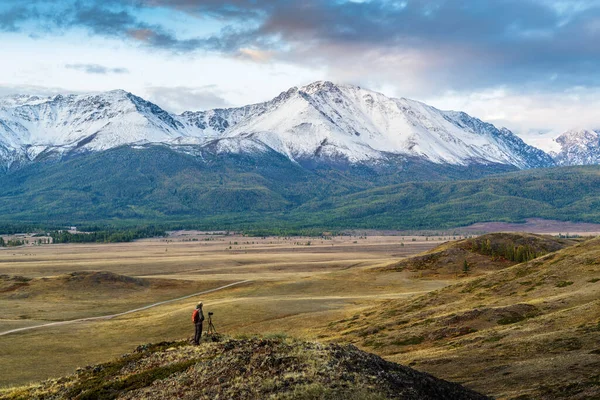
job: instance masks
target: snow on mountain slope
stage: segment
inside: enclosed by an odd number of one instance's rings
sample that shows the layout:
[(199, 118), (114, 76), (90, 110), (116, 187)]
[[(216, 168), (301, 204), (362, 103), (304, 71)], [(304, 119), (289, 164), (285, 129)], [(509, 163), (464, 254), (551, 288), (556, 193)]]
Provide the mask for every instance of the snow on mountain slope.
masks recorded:
[(96, 94), (46, 97), (16, 96), (0, 99), (0, 157), (8, 163), (20, 156), (32, 160), (41, 153), (52, 151), (62, 154), (74, 151), (99, 151), (126, 144), (153, 143), (166, 143), (180, 148), (184, 145), (204, 146), (218, 153), (250, 153), (274, 150), (295, 161), (310, 160), (330, 160), (350, 162), (378, 162), (392, 155), (416, 157), (436, 163), (461, 165), (498, 163), (527, 168), (551, 165), (553, 160), (545, 153), (526, 144), (506, 129), (500, 129), (460, 112), (445, 112), (413, 100), (388, 98), (382, 94), (351, 85), (336, 85), (330, 82), (316, 82), (300, 88), (292, 88), (269, 101), (244, 107), (194, 112), (172, 115), (153, 104), (122, 90)]
[(589, 165), (600, 164), (600, 131), (589, 130), (585, 129), (573, 129), (562, 134), (555, 140), (561, 147), (560, 151), (552, 154), (555, 160), (558, 165)]
[(197, 135), (200, 133), (208, 139), (212, 139), (220, 137), (227, 129), (245, 119), (259, 115), (265, 112), (267, 108), (278, 99), (268, 102), (245, 106), (240, 108), (218, 109), (194, 112), (190, 111), (185, 112), (178, 117), (186, 126), (185, 131), (192, 135)]
[(315, 156), (344, 157), (353, 162), (382, 158), (388, 153), (419, 157), (433, 162), (463, 165), (474, 163), (493, 163), (510, 164), (523, 168), (551, 165), (552, 161), (545, 153), (526, 144), (508, 130), (501, 130), (463, 113), (444, 112), (422, 103), (407, 99), (391, 99), (379, 93), (348, 85), (336, 85), (330, 82), (316, 82), (298, 89), (294, 88), (279, 96), (280, 101), (268, 107), (259, 115), (242, 121), (225, 131), (225, 137), (241, 136), (260, 140), (277, 151), (295, 159), (311, 158)]
[(164, 142), (181, 135), (179, 129), (184, 126), (171, 115), (157, 106), (122, 90), (117, 90), (99, 94), (58, 96), (46, 98), (32, 97), (13, 97), (0, 102), (0, 143), (8, 143), (12, 148), (23, 151), (30, 146), (39, 147), (38, 151), (44, 148), (60, 147), (93, 151), (99, 151), (125, 144), (140, 142)]

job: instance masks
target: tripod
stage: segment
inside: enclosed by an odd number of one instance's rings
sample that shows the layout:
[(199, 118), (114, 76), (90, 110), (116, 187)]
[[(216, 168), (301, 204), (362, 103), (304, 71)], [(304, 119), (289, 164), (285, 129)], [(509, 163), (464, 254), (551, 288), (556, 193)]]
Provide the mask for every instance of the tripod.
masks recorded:
[(212, 314), (214, 313), (209, 313), (208, 318), (208, 327), (206, 333), (206, 335), (212, 335), (217, 334), (216, 328), (215, 327), (212, 321)]

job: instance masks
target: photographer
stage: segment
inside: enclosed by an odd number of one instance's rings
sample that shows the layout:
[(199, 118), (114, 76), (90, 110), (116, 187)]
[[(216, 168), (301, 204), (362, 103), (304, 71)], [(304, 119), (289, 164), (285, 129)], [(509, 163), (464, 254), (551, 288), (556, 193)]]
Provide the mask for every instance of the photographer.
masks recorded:
[(203, 311), (203, 303), (199, 302), (193, 312), (192, 316), (192, 320), (195, 326), (195, 330), (194, 343), (195, 345), (199, 345), (202, 333), (203, 323), (204, 319), (205, 319)]

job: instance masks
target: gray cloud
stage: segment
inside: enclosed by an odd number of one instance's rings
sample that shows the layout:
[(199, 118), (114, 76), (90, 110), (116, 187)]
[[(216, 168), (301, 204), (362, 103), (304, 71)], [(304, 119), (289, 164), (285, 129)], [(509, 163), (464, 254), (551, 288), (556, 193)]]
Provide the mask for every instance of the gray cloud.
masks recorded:
[(147, 99), (159, 105), (163, 108), (169, 111), (179, 113), (186, 111), (196, 111), (217, 108), (224, 108), (232, 105), (224, 99), (224, 95), (217, 86), (211, 85), (197, 87), (161, 87), (159, 86), (146, 88), (144, 94)]
[(0, 32), (4, 31), (7, 32), (15, 32), (19, 30), (19, 25), (24, 21), (39, 18), (39, 14), (35, 8), (19, 5), (3, 10), (0, 9)]
[[(206, 86), (190, 87), (181, 86), (173, 87), (168, 87), (156, 86), (148, 87), (139, 93), (142, 97), (158, 105), (162, 108), (171, 112), (180, 113), (186, 111), (198, 111), (219, 108), (224, 108), (233, 106), (225, 98), (225, 94), (220, 88), (215, 85), (204, 85)], [(59, 87), (52, 87), (32, 85), (8, 85), (0, 84), (0, 98), (6, 96), (19, 95), (52, 96), (59, 94), (80, 94), (91, 93), (84, 91), (74, 91)]]
[(78, 94), (82, 92), (74, 91), (59, 87), (53, 87), (33, 85), (12, 85), (0, 84), (0, 97), (15, 95), (49, 96), (53, 96), (59, 94)]
[(204, 38), (178, 39), (167, 27), (156, 24), (152, 24), (142, 21), (135, 16), (135, 12), (140, 6), (135, 3), (127, 2), (128, 7), (119, 6), (120, 1), (114, 0), (108, 2), (109, 6), (93, 3), (85, 4), (77, 3), (64, 11), (66, 15), (58, 16), (53, 20), (57, 27), (63, 28), (80, 27), (87, 29), (91, 34), (108, 37), (115, 37), (133, 41), (149, 48), (167, 50), (176, 53), (185, 53), (198, 50), (227, 51), (227, 43), (232, 47), (241, 42), (241, 34), (233, 44), (235, 36), (231, 28), (227, 28), (219, 36)]
[(121, 67), (112, 68), (97, 64), (66, 64), (64, 68), (71, 69), (81, 71), (90, 74), (108, 74), (112, 73), (117, 74), (122, 74), (129, 73), (129, 69)]
[(245, 20), (263, 17), (275, 6), (277, 5), (278, 1), (264, 0), (230, 0), (226, 1), (216, 0), (140, 0), (139, 5), (150, 7), (168, 7), (177, 9), (192, 14), (200, 16), (208, 16), (226, 19), (236, 19)]
[(474, 88), (500, 84), (557, 87), (580, 85), (600, 85), (600, 78), (595, 67), (600, 61), (600, 29), (594, 30), (600, 23), (600, 9), (597, 5), (579, 12), (572, 12), (567, 16), (553, 8), (550, 1), (521, 0), (481, 1), (422, 0), (403, 2), (401, 7), (394, 7), (391, 2), (377, 2), (345, 3), (321, 1), (279, 3), (256, 30), (255, 37), (260, 40), (266, 36), (279, 37), (292, 51), (280, 52), (280, 57), (291, 61), (330, 65), (337, 73), (348, 74), (349, 67), (362, 71), (354, 79), (382, 72), (385, 79), (404, 80), (403, 77), (420, 80), (417, 85), (449, 89)]
[[(0, 14), (0, 30), (21, 30), (23, 21), (37, 21), (50, 29), (86, 28), (93, 35), (121, 38), (146, 47), (180, 53), (209, 51), (260, 62), (274, 60), (308, 66), (326, 66), (332, 75), (345, 80), (376, 85), (394, 82), (408, 95), (450, 90), (470, 90), (500, 85), (509, 85), (522, 89), (551, 90), (576, 86), (600, 86), (600, 75), (597, 70), (600, 60), (600, 4), (598, 0), (579, 1), (549, 0), (397, 0), (377, 0), (360, 2), (320, 0), (292, 1), (282, 0), (108, 0), (103, 2), (91, 0), (67, 0), (52, 10), (37, 6), (34, 0), (26, 9), (10, 0), (14, 6)], [(144, 21), (142, 10), (158, 12), (168, 9), (201, 18), (216, 18), (228, 25), (219, 32), (207, 37), (180, 38), (166, 25)]]

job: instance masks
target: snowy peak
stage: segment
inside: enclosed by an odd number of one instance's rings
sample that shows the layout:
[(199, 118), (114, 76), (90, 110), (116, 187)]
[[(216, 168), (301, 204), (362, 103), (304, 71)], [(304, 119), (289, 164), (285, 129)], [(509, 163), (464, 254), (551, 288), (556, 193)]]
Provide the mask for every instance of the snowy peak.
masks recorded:
[[(361, 162), (384, 158), (389, 154), (423, 158), (432, 162), (465, 165), (475, 163), (488, 164), (492, 163), (509, 164), (524, 168), (549, 165), (553, 162), (545, 153), (527, 145), (508, 130), (503, 131), (463, 113), (445, 112), (417, 101), (406, 99), (391, 99), (380, 93), (349, 85), (339, 85), (320, 81), (283, 93), (258, 116), (241, 122), (227, 131), (226, 137), (245, 136), (260, 140), (277, 151), (295, 159), (301, 159), (326, 156), (346, 159), (351, 162)], [(328, 151), (322, 151), (325, 144)]]
[(123, 90), (114, 90), (109, 92), (87, 95), (58, 95), (51, 97), (23, 96), (10, 98), (0, 102), (0, 144), (3, 139), (14, 147), (62, 148), (68, 150), (77, 148), (81, 150), (97, 151), (141, 141), (150, 142), (161, 142), (180, 135), (178, 131), (184, 126), (167, 112), (157, 106)]
[(569, 145), (584, 146), (589, 143), (597, 140), (600, 132), (586, 129), (573, 129), (568, 131), (567, 131), (556, 138), (557, 142), (562, 145)]
[(201, 146), (219, 153), (251, 153), (275, 151), (297, 162), (305, 160), (325, 162), (376, 163), (407, 157), (423, 159), (433, 163), (461, 165), (478, 164), (504, 164), (527, 168), (551, 165), (553, 160), (542, 151), (530, 146), (506, 129), (500, 129), (464, 113), (442, 111), (415, 100), (390, 98), (382, 94), (353, 85), (338, 85), (328, 81), (319, 81), (300, 87), (293, 87), (267, 102), (234, 108), (171, 114), (154, 104), (123, 90), (88, 95), (16, 96), (0, 99), (0, 158), (6, 160), (21, 157), (33, 160), (41, 153), (53, 152), (61, 154), (72, 152), (100, 151), (122, 145), (144, 143), (163, 143), (180, 148), (185, 145)]
[(562, 134), (554, 140), (561, 146), (561, 150), (553, 155), (555, 160), (558, 165), (592, 165), (600, 163), (600, 131), (584, 129), (573, 129)]

